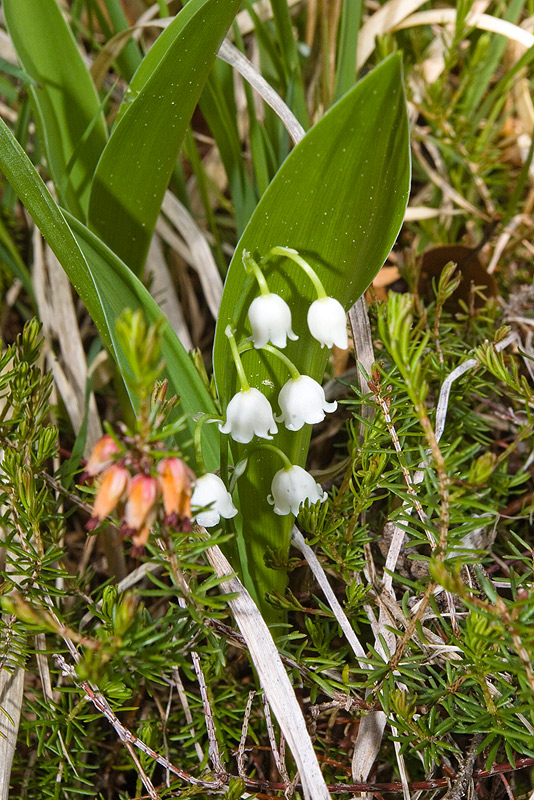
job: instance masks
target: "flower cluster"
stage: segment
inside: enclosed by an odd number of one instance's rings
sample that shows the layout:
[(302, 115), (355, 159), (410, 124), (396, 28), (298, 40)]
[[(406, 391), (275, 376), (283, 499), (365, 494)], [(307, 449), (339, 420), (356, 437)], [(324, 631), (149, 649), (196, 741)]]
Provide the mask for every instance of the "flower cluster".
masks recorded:
[[(85, 527), (92, 531), (114, 510), (119, 516), (121, 533), (131, 537), (137, 549), (146, 544), (152, 528), (157, 521), (177, 530), (190, 531), (192, 520), (205, 527), (217, 526), (222, 518), (230, 519), (237, 514), (231, 495), (222, 479), (213, 473), (206, 473), (202, 456), (201, 433), (203, 422), (219, 421), (219, 430), (241, 444), (249, 444), (254, 436), (271, 441), (281, 422), (289, 431), (300, 431), (304, 425), (318, 423), (337, 408), (337, 403), (327, 401), (322, 386), (310, 376), (302, 374), (282, 351), (289, 340), (299, 339), (292, 329), (291, 309), (283, 298), (271, 292), (259, 265), (245, 252), (243, 265), (257, 280), (261, 293), (251, 303), (248, 314), (252, 332), (253, 346), (273, 355), (285, 364), (290, 376), (278, 393), (279, 415), (275, 415), (267, 397), (249, 384), (231, 326), (226, 329), (241, 388), (228, 403), (225, 420), (204, 415), (197, 421), (194, 442), (198, 478), (181, 458), (156, 454), (164, 448), (153, 432), (146, 434), (146, 425), (138, 425), (137, 432), (130, 436), (116, 437), (107, 434), (97, 442), (81, 479), (95, 479), (99, 481), (91, 516)], [(275, 246), (263, 261), (281, 255), (294, 261), (313, 282), (318, 297), (310, 306), (307, 317), (310, 334), (323, 346), (347, 348), (346, 312), (337, 300), (327, 295), (317, 273), (294, 249)], [(270, 494), (267, 499), (277, 515), (297, 514), (303, 502), (324, 502), (326, 494), (312, 476), (301, 467), (293, 464), (279, 448), (264, 444), (277, 452), (284, 465), (273, 477)], [(140, 352), (144, 353), (143, 340), (149, 334), (139, 321), (132, 317), (124, 340), (127, 345), (135, 328)], [(171, 403), (165, 404), (165, 389), (161, 389), (152, 399), (162, 421)], [(144, 370), (138, 370), (140, 387), (147, 396), (149, 380), (143, 378)], [(144, 408), (150, 409), (150, 403), (145, 396)], [(162, 368), (158, 362), (156, 372)]]
[[(249, 273), (253, 274), (259, 284), (260, 294), (250, 305), (248, 315), (252, 331), (252, 338), (257, 349), (263, 347), (270, 341), (275, 347), (285, 348), (287, 338), (295, 340), (299, 337), (293, 332), (291, 311), (287, 303), (279, 295), (271, 293), (260, 267), (246, 251), (243, 255), (244, 266)], [(321, 345), (331, 348), (334, 344), (344, 350), (348, 347), (345, 311), (339, 301), (332, 297), (327, 296), (323, 285), (314, 269), (292, 248), (274, 247), (264, 262), (273, 256), (281, 255), (293, 260), (307, 275), (313, 283), (317, 293), (317, 300), (312, 303), (308, 311), (307, 320), (310, 333)]]
[(92, 510), (92, 514), (86, 525), (87, 530), (94, 530), (108, 515), (117, 510), (120, 520), (120, 531), (122, 535), (131, 537), (137, 549), (146, 545), (152, 527), (160, 514), (168, 527), (187, 532), (191, 530), (191, 522), (195, 521), (206, 528), (219, 524), (220, 517), (231, 518), (237, 513), (230, 494), (219, 476), (209, 473), (198, 478), (183, 460), (175, 456), (163, 458), (155, 465), (129, 443), (124, 443), (108, 434), (97, 441), (80, 479), (97, 478), (99, 482)]
[[(270, 291), (262, 271), (254, 259), (246, 251), (242, 256), (245, 269), (256, 278), (261, 293), (252, 302), (248, 310), (253, 346), (272, 354), (284, 362), (291, 376), (278, 393), (278, 403), (281, 413), (275, 416), (268, 399), (256, 388), (250, 388), (231, 325), (226, 329), (241, 387), (227, 405), (225, 421), (218, 426), (221, 432), (229, 435), (238, 443), (249, 444), (255, 436), (270, 441), (278, 430), (277, 423), (283, 423), (289, 431), (298, 431), (306, 424), (314, 424), (322, 421), (326, 414), (336, 411), (337, 403), (327, 401), (322, 386), (309, 375), (301, 375), (296, 367), (280, 350), (286, 347), (287, 339), (295, 340), (299, 337), (293, 332), (291, 310), (284, 299)], [(311, 266), (292, 248), (274, 247), (263, 263), (274, 255), (282, 255), (293, 260), (308, 276), (315, 286), (317, 297), (308, 310), (307, 320), (310, 333), (322, 346), (347, 348), (348, 342), (345, 311), (339, 301), (327, 295), (319, 278)], [(292, 465), (279, 450), (285, 465), (273, 478), (269, 500), (277, 514), (297, 514), (301, 503), (307, 500), (311, 502), (324, 501), (326, 496), (314, 479), (300, 467)]]

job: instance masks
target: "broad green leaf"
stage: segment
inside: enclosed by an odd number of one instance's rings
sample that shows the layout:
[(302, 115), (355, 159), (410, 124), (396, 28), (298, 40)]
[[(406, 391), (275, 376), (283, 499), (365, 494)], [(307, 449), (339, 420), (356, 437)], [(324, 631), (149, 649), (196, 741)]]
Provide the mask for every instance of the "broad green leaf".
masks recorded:
[[(112, 251), (108, 248), (77, 219), (59, 208), (28, 158), (3, 121), (0, 121), (0, 168), (18, 195), (59, 260), (94, 321), (104, 342), (111, 350), (123, 374), (128, 370), (116, 333), (116, 319), (125, 308), (141, 309), (149, 323), (164, 316), (155, 302), (141, 283)], [(213, 402), (191, 361), (168, 323), (163, 326), (163, 341), (162, 350), (171, 392), (181, 395), (181, 408), (191, 414), (214, 411)], [(213, 469), (218, 462), (218, 432), (215, 426), (206, 426), (203, 439), (208, 468)], [(189, 434), (194, 430), (191, 422)], [(131, 398), (135, 408), (135, 398)]]
[[(4, 0), (3, 7), (7, 26), (21, 64), (35, 83), (28, 88), (51, 175), (63, 202), (74, 214), (83, 218), (87, 210), (92, 176), (107, 139), (106, 127), (96, 91), (72, 34), (56, 0)], [(68, 165), (74, 154), (75, 158), (69, 171)]]
[(218, 49), (240, 4), (240, 0), (190, 0), (159, 37), (141, 63), (133, 78), (108, 143), (102, 155), (94, 177), (89, 206), (89, 225), (100, 237), (138, 275), (143, 267), (162, 201), (188, 124), (214, 61)]
[[(236, 327), (238, 340), (251, 335), (246, 312), (258, 289), (254, 279), (246, 274), (241, 262), (243, 249), (259, 259), (277, 244), (297, 249), (316, 269), (327, 291), (348, 309), (368, 286), (386, 259), (400, 228), (408, 198), (410, 175), (409, 138), (400, 55), (393, 55), (355, 86), (313, 127), (287, 158), (259, 203), (239, 243), (228, 272), (217, 326), (214, 350), (214, 370), (221, 403), (224, 409), (238, 387), (224, 330), (229, 323)], [(284, 591), (285, 572), (265, 568), (264, 557), (268, 547), (287, 553), (291, 519), (276, 516), (267, 502), (272, 476), (283, 464), (274, 453), (240, 445), (233, 447), (235, 462), (249, 454), (249, 468), (237, 484), (243, 519), (243, 538), (250, 574), (261, 598), (266, 590)], [(316, 297), (309, 279), (290, 261), (279, 258), (268, 265), (265, 274), (271, 291), (280, 294), (293, 309), (293, 329), (300, 337), (298, 341), (289, 343), (285, 351), (301, 373), (322, 381), (329, 353), (309, 336), (306, 320), (307, 308)], [(251, 385), (263, 391), (278, 414), (277, 394), (290, 375), (277, 359), (257, 351), (247, 351), (243, 359)], [(310, 425), (291, 433), (281, 426), (273, 441), (297, 464), (304, 466), (310, 440)]]

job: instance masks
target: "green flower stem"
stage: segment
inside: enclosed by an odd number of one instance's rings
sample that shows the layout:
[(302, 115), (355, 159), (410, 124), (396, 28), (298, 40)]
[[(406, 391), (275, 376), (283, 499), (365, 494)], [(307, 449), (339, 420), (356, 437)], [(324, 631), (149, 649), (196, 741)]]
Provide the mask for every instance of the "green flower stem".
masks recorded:
[(313, 283), (317, 293), (318, 299), (323, 299), (327, 297), (327, 294), (321, 281), (316, 272), (307, 261), (302, 258), (296, 250), (281, 246), (273, 247), (263, 260), (264, 264), (270, 257), (277, 255), (284, 256), (292, 260), (300, 266)]
[(270, 294), (270, 291), (268, 285), (261, 269), (255, 260), (250, 255), (247, 251), (243, 251), (243, 264), (248, 274), (253, 274), (258, 283), (261, 295), (264, 296)]
[(292, 469), (294, 465), (293, 465), (288, 457), (281, 449), (274, 445), (262, 443), (252, 448), (251, 452), (259, 450), (263, 450), (267, 449), (272, 451), (280, 457), (283, 462), (284, 466), (284, 470), (288, 471)]
[(236, 367), (241, 387), (241, 391), (249, 391), (250, 387), (242, 363), (231, 325), (226, 326), (225, 333), (229, 341), (233, 359)]
[[(301, 374), (293, 362), (283, 353), (277, 348), (268, 344), (258, 349), (264, 350), (279, 358), (287, 367), (293, 380), (298, 380), (301, 376)], [(247, 341), (238, 346), (238, 350), (239, 354), (255, 349), (251, 343)]]
[(196, 421), (193, 440), (195, 456), (196, 469), (197, 475), (202, 475), (207, 472), (203, 456), (202, 445), (202, 433), (203, 425), (208, 422), (223, 422), (222, 417), (214, 416), (210, 414), (202, 414)]
[(283, 353), (277, 348), (271, 345), (267, 344), (260, 348), (272, 354), (281, 360), (287, 367), (293, 380), (297, 380), (301, 377), (300, 373), (293, 362)]

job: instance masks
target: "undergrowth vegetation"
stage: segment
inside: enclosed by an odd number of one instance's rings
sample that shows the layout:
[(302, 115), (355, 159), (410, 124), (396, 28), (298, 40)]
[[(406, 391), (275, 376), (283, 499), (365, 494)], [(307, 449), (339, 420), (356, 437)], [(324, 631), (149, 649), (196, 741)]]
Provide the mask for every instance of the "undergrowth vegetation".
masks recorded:
[[(533, 478), (534, 378), (532, 254), (534, 111), (531, 100), (532, 2), (414, 3), (411, 18), (402, 2), (246, 3), (191, 0), (186, 4), (103, 0), (3, 0), (5, 35), (0, 41), (1, 290), (0, 425), (0, 765), (0, 798), (229, 796), (444, 798), (532, 798), (534, 767), (534, 675)], [(324, 387), (322, 422), (290, 428), (282, 412), (272, 444), (228, 435), (231, 401), (252, 387), (276, 405), (275, 388), (285, 382), (303, 377)], [(292, 308), (294, 333), (284, 355), (252, 336), (247, 312), (259, 282), (261, 294), (279, 293)], [(321, 292), (349, 312), (349, 349), (327, 350), (307, 333), (306, 316)], [(277, 499), (272, 479), (283, 470), (306, 470), (311, 486), (295, 520)], [(202, 477), (220, 477), (225, 504), (212, 525), (194, 494)], [(134, 507), (134, 485), (153, 493)], [(101, 490), (107, 475), (117, 479), (112, 497)]]

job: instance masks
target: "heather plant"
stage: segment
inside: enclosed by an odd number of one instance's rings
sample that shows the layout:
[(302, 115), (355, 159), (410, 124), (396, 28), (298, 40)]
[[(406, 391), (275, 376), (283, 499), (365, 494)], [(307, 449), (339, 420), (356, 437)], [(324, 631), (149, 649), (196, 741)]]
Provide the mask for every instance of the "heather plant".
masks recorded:
[(534, 760), (531, 484), (533, 397), (530, 244), (532, 127), (528, 76), (533, 49), (528, 2), (453, 5), (382, 3), (248, 3), (244, 12), (236, 0), (162, 1), (144, 12), (131, 0), (3, 0), (6, 48), (2, 54), (0, 272), (3, 347), (0, 362), (1, 623), (0, 629), (0, 799), (86, 795), (105, 798), (197, 796), (360, 796), (530, 798)]

